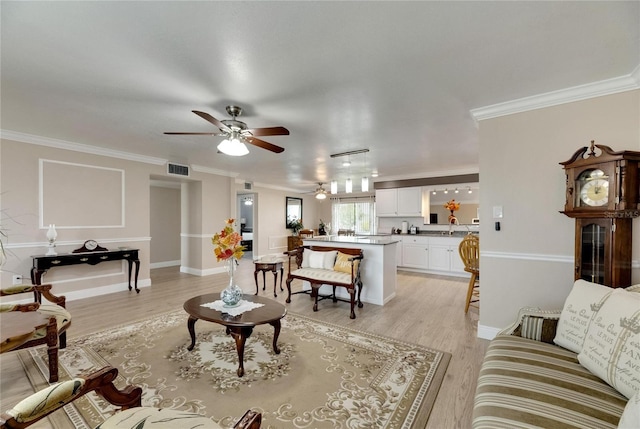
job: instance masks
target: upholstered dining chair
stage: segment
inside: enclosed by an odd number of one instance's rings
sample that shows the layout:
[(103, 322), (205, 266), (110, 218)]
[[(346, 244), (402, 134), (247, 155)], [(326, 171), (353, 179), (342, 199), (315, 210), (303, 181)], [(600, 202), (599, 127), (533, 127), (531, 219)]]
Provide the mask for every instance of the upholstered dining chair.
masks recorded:
[(299, 231), (299, 237), (302, 238), (313, 238), (314, 236), (314, 231), (311, 229), (303, 229)]
[[(25, 428), (37, 422), (50, 414), (93, 390), (111, 404), (121, 408), (95, 429), (170, 429), (185, 428), (220, 429), (219, 424), (204, 416), (184, 411), (141, 406), (142, 388), (129, 385), (120, 391), (113, 383), (118, 374), (117, 368), (108, 366), (89, 374), (54, 384), (25, 398), (9, 410), (0, 415), (0, 429)], [(260, 429), (262, 415), (260, 413), (249, 410), (235, 424), (234, 429)]]
[[(33, 293), (35, 302), (27, 304), (4, 303), (0, 304), (0, 318), (3, 326), (2, 341), (0, 348), (1, 353), (47, 344), (49, 371), (49, 382), (58, 382), (58, 350), (66, 348), (66, 331), (71, 324), (71, 314), (65, 309), (65, 296), (58, 297), (52, 294), (50, 284), (44, 285), (18, 285), (0, 289), (0, 296), (13, 296), (26, 293)], [(9, 334), (5, 339), (5, 332), (15, 332), (17, 335)], [(21, 327), (21, 323), (27, 324)]]
[(354, 230), (340, 229), (338, 231), (338, 235), (341, 236), (353, 236), (355, 235), (355, 231)]
[(479, 289), (479, 276), (480, 272), (479, 267), (480, 258), (479, 247), (479, 236), (472, 234), (468, 234), (463, 239), (459, 245), (459, 254), (465, 266), (464, 271), (471, 273), (466, 297), (465, 308), (465, 313), (467, 313), (471, 303), (478, 303), (480, 298)]

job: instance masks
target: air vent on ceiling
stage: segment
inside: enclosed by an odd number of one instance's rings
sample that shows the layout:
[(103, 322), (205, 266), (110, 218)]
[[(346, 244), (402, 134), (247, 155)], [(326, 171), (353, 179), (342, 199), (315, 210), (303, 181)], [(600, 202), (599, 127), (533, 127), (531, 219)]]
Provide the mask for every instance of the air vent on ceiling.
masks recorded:
[(244, 189), (247, 190), (252, 190), (253, 185), (252, 182), (245, 182), (244, 185)]
[(190, 170), (188, 165), (183, 165), (172, 163), (168, 163), (167, 166), (167, 174), (172, 175), (176, 175), (180, 176), (189, 177), (190, 175)]

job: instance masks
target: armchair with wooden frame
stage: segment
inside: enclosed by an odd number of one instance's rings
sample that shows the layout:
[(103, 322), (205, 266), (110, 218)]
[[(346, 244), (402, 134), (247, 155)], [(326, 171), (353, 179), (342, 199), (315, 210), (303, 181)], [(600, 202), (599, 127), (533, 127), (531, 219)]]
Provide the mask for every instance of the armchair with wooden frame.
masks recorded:
[[(65, 296), (58, 297), (52, 294), (50, 284), (44, 285), (18, 285), (0, 289), (0, 296), (9, 296), (13, 297), (19, 294), (33, 293), (34, 303), (0, 303), (0, 318), (2, 326), (2, 341), (0, 345), (0, 353), (22, 349), (47, 344), (49, 371), (49, 382), (58, 382), (58, 348), (66, 348), (66, 331), (71, 323), (71, 314), (65, 309)], [(46, 299), (43, 303), (42, 297)]]
[[(111, 404), (121, 408), (95, 429), (164, 429), (185, 428), (220, 429), (219, 425), (207, 417), (184, 411), (141, 406), (142, 388), (129, 385), (120, 391), (113, 383), (118, 374), (117, 368), (108, 366), (90, 374), (54, 384), (27, 397), (0, 416), (0, 429), (17, 429), (26, 428), (89, 392), (95, 392)], [(249, 409), (234, 425), (234, 429), (260, 429), (262, 414)]]

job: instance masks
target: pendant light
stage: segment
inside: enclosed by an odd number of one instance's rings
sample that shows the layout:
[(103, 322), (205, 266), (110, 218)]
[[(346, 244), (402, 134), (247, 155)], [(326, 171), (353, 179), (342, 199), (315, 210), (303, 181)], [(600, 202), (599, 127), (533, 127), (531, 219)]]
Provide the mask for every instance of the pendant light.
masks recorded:
[(368, 192), (369, 190), (369, 182), (368, 177), (363, 177), (362, 180), (362, 192)]
[(351, 178), (349, 178), (346, 180), (345, 187), (345, 192), (348, 193), (352, 193), (352, 182)]
[(332, 180), (330, 184), (331, 189), (330, 187), (331, 194), (337, 194), (338, 192), (338, 184), (336, 180)]

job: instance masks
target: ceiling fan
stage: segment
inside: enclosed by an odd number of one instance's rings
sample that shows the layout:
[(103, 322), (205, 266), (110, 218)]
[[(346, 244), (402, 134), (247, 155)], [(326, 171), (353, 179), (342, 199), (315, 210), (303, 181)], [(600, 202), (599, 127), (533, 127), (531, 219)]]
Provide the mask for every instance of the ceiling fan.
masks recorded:
[(323, 182), (318, 182), (319, 187), (314, 191), (316, 199), (323, 200), (327, 198), (327, 192), (324, 188), (323, 186)]
[(276, 153), (281, 153), (285, 149), (255, 137), (263, 136), (289, 135), (289, 131), (285, 127), (250, 128), (243, 122), (235, 119), (242, 114), (242, 108), (232, 105), (226, 107), (226, 111), (233, 119), (218, 120), (208, 113), (194, 110), (192, 112), (219, 128), (219, 132), (166, 132), (163, 134), (172, 135), (198, 135), (225, 136), (225, 138), (218, 146), (219, 151), (226, 154), (234, 156), (240, 156), (248, 154), (248, 150), (244, 142), (251, 144)]

